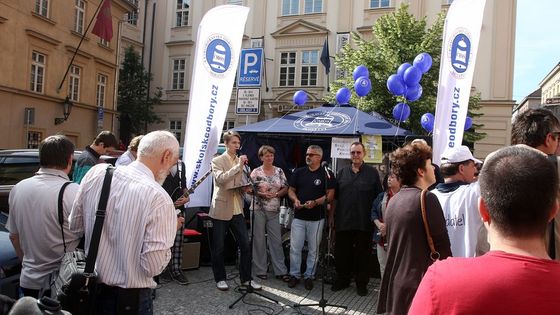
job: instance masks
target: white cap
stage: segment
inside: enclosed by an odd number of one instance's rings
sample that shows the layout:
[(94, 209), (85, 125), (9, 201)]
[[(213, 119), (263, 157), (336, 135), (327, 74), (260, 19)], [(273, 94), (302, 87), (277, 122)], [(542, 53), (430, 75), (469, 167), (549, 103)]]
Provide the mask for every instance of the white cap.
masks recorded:
[(459, 147), (453, 148), (449, 148), (442, 154), (441, 158), (442, 164), (449, 163), (458, 163), (466, 161), (471, 160), (478, 164), (483, 162), (474, 157), (470, 151), (468, 147), (463, 145)]

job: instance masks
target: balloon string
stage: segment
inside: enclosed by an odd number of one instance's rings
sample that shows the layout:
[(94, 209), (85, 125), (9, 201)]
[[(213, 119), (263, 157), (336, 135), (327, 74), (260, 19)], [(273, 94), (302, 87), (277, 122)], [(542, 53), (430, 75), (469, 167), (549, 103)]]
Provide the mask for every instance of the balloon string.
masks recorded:
[(266, 129), (265, 130), (264, 132), (267, 132), (279, 122), (286, 116), (291, 113), (292, 110), (296, 108), (296, 105), (293, 105), (292, 108), (287, 111), (284, 115), (279, 118), (272, 124)]

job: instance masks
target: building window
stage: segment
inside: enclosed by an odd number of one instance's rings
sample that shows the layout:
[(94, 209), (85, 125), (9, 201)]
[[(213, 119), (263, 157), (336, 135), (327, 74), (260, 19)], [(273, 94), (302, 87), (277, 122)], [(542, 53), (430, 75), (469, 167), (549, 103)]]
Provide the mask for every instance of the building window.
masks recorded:
[(301, 86), (313, 86), (317, 85), (317, 75), (318, 55), (318, 51), (302, 51), (301, 70)]
[(294, 86), (295, 84), (296, 57), (296, 52), (285, 52), (281, 54), (280, 71), (280, 77), (279, 86)]
[(235, 126), (235, 125), (234, 121), (225, 121), (223, 125), (223, 132), (225, 132), (229, 130), (234, 128)]
[(174, 59), (173, 62), (173, 67), (172, 88), (174, 90), (182, 90), (185, 88), (186, 66), (186, 59), (182, 58), (184, 59)]
[(137, 26), (138, 16), (138, 10), (134, 10), (132, 11), (127, 13), (126, 19), (129, 24)]
[(282, 16), (294, 15), (298, 15), (299, 13), (299, 0), (282, 0)]
[(77, 66), (72, 65), (70, 69), (69, 88), (69, 92), (70, 100), (78, 102), (79, 101), (80, 83), (81, 68)]
[(179, 27), (188, 25), (188, 20), (190, 4), (190, 0), (177, 0), (176, 13), (176, 22), (175, 26)]
[(48, 17), (48, 0), (36, 0), (35, 3), (35, 13), (45, 17)]
[(27, 148), (30, 149), (36, 149), (38, 148), (40, 143), (42, 140), (42, 133), (37, 131), (28, 131), (27, 136)]
[(43, 86), (46, 60), (46, 56), (42, 54), (36, 52), (32, 52), (31, 76), (30, 89), (31, 91), (39, 93), (43, 93)]
[(390, 6), (390, 0), (370, 0), (370, 8), (385, 8)]
[(182, 129), (182, 121), (180, 120), (170, 120), (169, 123), (169, 133), (170, 131), (173, 135), (174, 134), (178, 141), (181, 141)]
[(264, 40), (263, 38), (254, 38), (252, 39), (251, 40), (251, 48), (263, 48), (263, 44)]
[(75, 14), (74, 27), (74, 31), (81, 34), (83, 33), (84, 20), (85, 10), (85, 2), (82, 0), (75, 0)]
[(96, 105), (99, 107), (104, 107), (105, 105), (106, 86), (108, 77), (106, 75), (98, 74), (97, 77), (96, 98)]
[(317, 13), (321, 13), (322, 11), (322, 0), (305, 0), (304, 5), (304, 13), (306, 14)]

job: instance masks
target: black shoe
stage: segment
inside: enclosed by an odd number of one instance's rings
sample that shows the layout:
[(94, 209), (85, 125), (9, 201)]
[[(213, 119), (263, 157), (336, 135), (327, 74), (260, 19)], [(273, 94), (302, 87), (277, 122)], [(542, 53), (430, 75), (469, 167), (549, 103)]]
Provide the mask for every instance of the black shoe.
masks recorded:
[(291, 276), (289, 281), (288, 282), (288, 286), (289, 288), (293, 288), (299, 283), (299, 279), (293, 276)]
[(358, 287), (357, 290), (357, 294), (360, 296), (366, 296), (368, 294), (368, 290), (367, 287)]
[(304, 281), (304, 286), (306, 290), (312, 290), (313, 288), (313, 280), (310, 278), (306, 278)]
[(335, 291), (334, 292), (343, 290), (349, 287), (349, 283), (344, 283), (335, 281), (333, 285), (331, 287), (331, 291)]
[(171, 272), (170, 274), (172, 279), (181, 285), (187, 285), (189, 282), (185, 275), (180, 271), (176, 272)]

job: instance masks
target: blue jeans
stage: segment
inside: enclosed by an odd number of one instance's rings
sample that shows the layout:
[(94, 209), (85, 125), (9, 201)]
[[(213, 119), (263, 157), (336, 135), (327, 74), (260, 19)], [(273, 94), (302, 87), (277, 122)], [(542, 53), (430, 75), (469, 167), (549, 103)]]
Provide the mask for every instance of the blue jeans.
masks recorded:
[(240, 278), (241, 282), (252, 280), (251, 273), (251, 260), (252, 260), (247, 229), (243, 215), (239, 214), (240, 215), (234, 215), (231, 220), (227, 221), (215, 219), (212, 219), (213, 223), (212, 240), (212, 267), (215, 281), (217, 282), (226, 280), (226, 274), (224, 260), (224, 244), (228, 228), (230, 228), (240, 249), (241, 255), (239, 267)]
[(321, 242), (324, 219), (316, 221), (309, 221), (297, 219), (294, 219), (291, 226), (290, 243), (290, 275), (299, 278), (301, 277), (301, 269), (302, 251), (305, 241), (307, 241), (308, 247), (308, 252), (306, 264), (306, 269), (304, 274), (304, 278), (313, 278), (316, 270), (317, 261), (318, 255), (317, 251)]

